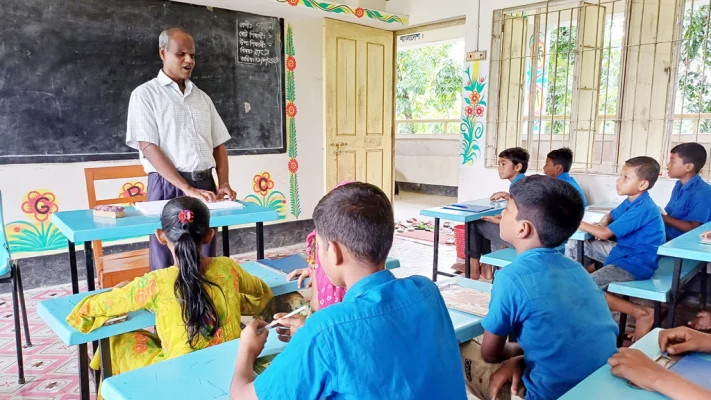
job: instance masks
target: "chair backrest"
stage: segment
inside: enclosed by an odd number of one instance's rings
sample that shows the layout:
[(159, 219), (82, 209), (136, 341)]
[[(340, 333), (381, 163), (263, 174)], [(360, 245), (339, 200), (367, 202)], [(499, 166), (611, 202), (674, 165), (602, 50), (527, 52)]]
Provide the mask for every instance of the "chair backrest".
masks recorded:
[(0, 190), (0, 276), (7, 274), (10, 270), (10, 266), (12, 261), (10, 252), (9, 245), (5, 231), (5, 227), (3, 214), (2, 201), (2, 193)]
[[(146, 201), (147, 197), (145, 194), (124, 198), (119, 197), (106, 199), (97, 200), (95, 186), (95, 181), (143, 177), (147, 176), (142, 165), (130, 165), (126, 166), (121, 166), (94, 168), (84, 168), (89, 208), (92, 209), (99, 205), (109, 205), (141, 202)], [(95, 259), (103, 256), (103, 251), (101, 241), (93, 241), (93, 247)]]

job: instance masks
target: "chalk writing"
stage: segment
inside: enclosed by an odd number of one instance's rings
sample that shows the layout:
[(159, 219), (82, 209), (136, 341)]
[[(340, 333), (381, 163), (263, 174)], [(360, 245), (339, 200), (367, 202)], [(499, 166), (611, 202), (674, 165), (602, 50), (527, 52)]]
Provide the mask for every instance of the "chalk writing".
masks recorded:
[(237, 22), (238, 51), (237, 62), (259, 65), (273, 65), (278, 63), (279, 59), (273, 38), (275, 26), (274, 22), (261, 22), (253, 23), (246, 20)]

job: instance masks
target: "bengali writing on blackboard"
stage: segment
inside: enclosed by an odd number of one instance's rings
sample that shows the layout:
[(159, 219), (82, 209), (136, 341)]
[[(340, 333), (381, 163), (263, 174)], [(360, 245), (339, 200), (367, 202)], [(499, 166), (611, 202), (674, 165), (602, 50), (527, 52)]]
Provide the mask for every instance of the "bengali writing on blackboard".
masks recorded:
[(263, 22), (253, 23), (247, 20), (238, 22), (238, 61), (242, 63), (261, 65), (273, 65), (279, 63), (279, 58), (274, 45), (274, 22)]

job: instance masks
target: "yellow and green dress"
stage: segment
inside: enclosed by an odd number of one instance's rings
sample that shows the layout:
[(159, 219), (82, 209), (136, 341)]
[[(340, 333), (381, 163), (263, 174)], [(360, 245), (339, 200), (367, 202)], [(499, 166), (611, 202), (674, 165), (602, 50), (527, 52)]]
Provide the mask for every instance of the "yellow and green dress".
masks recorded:
[[(271, 290), (262, 280), (249, 274), (231, 258), (218, 257), (212, 259), (204, 274), (205, 278), (219, 287), (204, 285), (214, 304), (220, 320), (220, 327), (212, 338), (200, 337), (192, 349), (188, 343), (186, 328), (174, 289), (179, 270), (176, 266), (154, 271), (135, 279), (123, 288), (118, 288), (83, 299), (67, 317), (68, 323), (81, 332), (88, 333), (102, 326), (108, 319), (141, 309), (150, 310), (155, 316), (157, 334), (144, 330), (121, 334), (110, 338), (112, 373), (119, 374), (238, 338), (241, 334), (241, 315), (257, 315), (261, 313), (273, 297)], [(96, 355), (90, 364), (92, 368), (99, 369), (100, 360)]]

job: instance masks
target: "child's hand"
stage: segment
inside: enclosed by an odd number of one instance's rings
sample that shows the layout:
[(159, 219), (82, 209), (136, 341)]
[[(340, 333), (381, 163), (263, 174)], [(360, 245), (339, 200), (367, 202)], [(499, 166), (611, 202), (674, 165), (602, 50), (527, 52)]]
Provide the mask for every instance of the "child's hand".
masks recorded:
[(666, 375), (670, 372), (655, 362), (639, 350), (626, 348), (620, 348), (618, 353), (614, 354), (607, 362), (611, 367), (612, 374), (626, 380), (643, 389), (651, 391), (655, 391), (654, 385)]
[(502, 192), (497, 192), (491, 195), (490, 199), (492, 201), (505, 200), (509, 200), (510, 196), (509, 193), (501, 191)]
[(276, 328), (279, 339), (284, 342), (289, 342), (291, 338), (296, 332), (300, 328), (302, 327), (305, 321), (305, 317), (298, 314), (288, 318), (282, 318), (288, 313), (279, 313), (274, 315), (274, 319), (278, 321), (278, 327)]
[[(287, 275), (287, 281), (291, 281), (296, 277), (298, 277), (297, 287), (302, 289), (303, 280), (311, 275), (311, 267), (306, 267), (308, 268), (298, 269), (293, 271)], [(312, 286), (311, 280), (308, 281), (305, 287), (307, 288)]]
[(496, 224), (500, 224), (501, 219), (501, 215), (496, 215), (498, 216), (485, 216), (481, 217), (482, 220)]
[(689, 352), (697, 351), (704, 352), (711, 352), (711, 335), (705, 334), (687, 327), (682, 326), (677, 328), (662, 330), (659, 335), (659, 346), (661, 350), (673, 355)]
[(259, 319), (255, 319), (242, 330), (239, 345), (239, 352), (245, 354), (251, 359), (256, 359), (264, 348), (268, 334), (268, 329), (264, 329), (267, 324), (264, 320)]
[(514, 395), (517, 394), (519, 386), (521, 385), (523, 370), (523, 356), (517, 356), (504, 361), (497, 371), (492, 374), (489, 383), (489, 393), (491, 396), (492, 400), (495, 400), (501, 388), (507, 383), (511, 382), (511, 391)]

